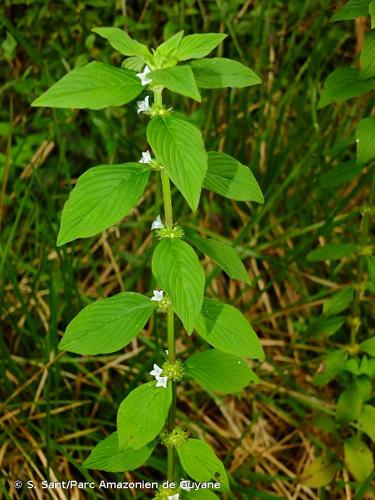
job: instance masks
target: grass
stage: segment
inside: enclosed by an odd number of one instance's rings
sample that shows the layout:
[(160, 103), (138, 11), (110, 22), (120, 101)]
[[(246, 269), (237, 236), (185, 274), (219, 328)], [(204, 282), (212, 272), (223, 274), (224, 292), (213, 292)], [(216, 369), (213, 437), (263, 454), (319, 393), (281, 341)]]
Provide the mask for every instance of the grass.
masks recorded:
[[(331, 426), (339, 387), (335, 381), (322, 388), (315, 387), (312, 380), (328, 348), (348, 343), (349, 331), (345, 326), (337, 336), (312, 338), (307, 330), (312, 320), (320, 316), (322, 305), (331, 292), (356, 279), (356, 269), (307, 262), (306, 254), (320, 243), (343, 239), (356, 242), (359, 236), (360, 208), (368, 195), (369, 181), (366, 171), (352, 181), (332, 188), (321, 186), (325, 175), (354, 156), (354, 123), (372, 109), (373, 101), (367, 97), (317, 111), (317, 103), (324, 79), (333, 68), (352, 63), (359, 34), (352, 23), (328, 24), (335, 2), (260, 0), (241, 2), (113, 2), (84, 1), (56, 6), (50, 2), (5, 2), (0, 17), (2, 39), (9, 32), (18, 44), (9, 56), (3, 47), (0, 124), (0, 179), (2, 187), (0, 257), (1, 356), (0, 413), (0, 490), (5, 498), (38, 498), (34, 490), (14, 490), (13, 480), (122, 479), (123, 475), (86, 471), (80, 465), (91, 448), (114, 428), (117, 407), (126, 392), (144, 380), (145, 369), (161, 356), (163, 340), (157, 332), (158, 317), (129, 348), (109, 356), (81, 357), (59, 352), (56, 345), (68, 321), (88, 302), (124, 290), (149, 291), (153, 286), (149, 265), (152, 250), (149, 228), (156, 212), (154, 203), (161, 205), (161, 186), (152, 186), (132, 216), (97, 238), (81, 240), (60, 249), (55, 244), (61, 210), (72, 184), (85, 169), (96, 164), (137, 159), (145, 145), (144, 127), (135, 128), (136, 112), (133, 106), (94, 112), (36, 110), (28, 107), (33, 98), (73, 66), (98, 58), (118, 64), (122, 60), (89, 32), (96, 25), (125, 25), (135, 37), (153, 44), (179, 29), (190, 31), (224, 31), (230, 34), (221, 53), (253, 66), (263, 77), (263, 86), (246, 90), (205, 93), (201, 108), (187, 100), (177, 102), (204, 130), (207, 149), (219, 148), (251, 166), (262, 187), (266, 201), (263, 206), (225, 201), (205, 192), (197, 215), (188, 212), (182, 199), (174, 192), (175, 213), (183, 214), (180, 220), (208, 235), (220, 234), (222, 239), (234, 240), (252, 279), (252, 287), (229, 281), (211, 262), (204, 262), (209, 276), (207, 294), (240, 306), (262, 339), (268, 359), (257, 370), (262, 383), (235, 397), (215, 397), (212, 402), (192, 384), (180, 397), (178, 418), (192, 433), (211, 441), (231, 472), (233, 498), (294, 499), (351, 498), (357, 487), (343, 467), (339, 469), (332, 485), (320, 491), (301, 485), (297, 480), (307, 462), (327, 448), (340, 459), (342, 437)], [(157, 455), (139, 472), (126, 474), (126, 478), (163, 478), (165, 474), (163, 455)], [(177, 349), (184, 354), (200, 348), (197, 337), (182, 337)], [(87, 498), (105, 498), (109, 493), (86, 490)], [(68, 491), (52, 491), (52, 498), (69, 498)], [(114, 498), (134, 498), (130, 492), (112, 492)], [(369, 318), (375, 304), (369, 299), (364, 306)], [(359, 498), (370, 498), (369, 485)]]

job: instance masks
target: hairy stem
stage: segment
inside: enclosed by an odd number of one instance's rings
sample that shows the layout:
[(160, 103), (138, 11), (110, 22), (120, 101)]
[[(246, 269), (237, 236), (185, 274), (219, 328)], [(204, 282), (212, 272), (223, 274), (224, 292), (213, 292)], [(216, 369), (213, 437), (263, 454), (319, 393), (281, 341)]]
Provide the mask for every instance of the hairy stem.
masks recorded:
[[(171, 194), (170, 181), (168, 175), (162, 167), (161, 174), (161, 179), (163, 194), (163, 200), (165, 216), (165, 223), (167, 228), (173, 228), (173, 211)], [(168, 360), (173, 363), (175, 360), (175, 341), (174, 318), (174, 311), (170, 305), (167, 312), (167, 333), (168, 355)], [(167, 427), (169, 432), (173, 430), (175, 425), (176, 409), (176, 383), (171, 380), (172, 388), (172, 401), (168, 417)], [(175, 460), (176, 458), (175, 449), (171, 447), (167, 451), (167, 477), (168, 481), (174, 481), (175, 475)], [(162, 89), (155, 88), (154, 91), (154, 101), (157, 106), (162, 106)]]

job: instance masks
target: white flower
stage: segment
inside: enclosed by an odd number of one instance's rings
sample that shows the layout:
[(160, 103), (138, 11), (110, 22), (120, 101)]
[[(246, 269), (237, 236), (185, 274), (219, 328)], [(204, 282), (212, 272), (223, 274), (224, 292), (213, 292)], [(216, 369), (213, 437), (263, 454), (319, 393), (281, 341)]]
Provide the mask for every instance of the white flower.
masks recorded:
[(167, 388), (167, 384), (168, 378), (167, 376), (160, 377), (159, 375), (159, 377), (155, 377), (156, 379), (156, 387), (162, 387)]
[(151, 301), (155, 301), (158, 302), (162, 301), (164, 293), (164, 291), (162, 290), (153, 290), (153, 296), (151, 297)]
[(153, 370), (150, 371), (150, 375), (154, 376), (154, 377), (156, 381), (156, 387), (162, 387), (167, 388), (168, 377), (166, 376), (160, 376), (163, 371), (163, 369), (156, 364), (153, 365)]
[(152, 80), (148, 77), (147, 76), (151, 71), (151, 69), (146, 65), (141, 73), (138, 73), (136, 74), (141, 81), (142, 85), (144, 86), (152, 82)]
[(139, 163), (146, 164), (150, 163), (152, 159), (151, 156), (150, 152), (148, 149), (146, 152), (142, 152), (142, 156), (140, 160), (139, 159)]
[(168, 500), (179, 500), (179, 493), (176, 494), (171, 496), (168, 496)]
[(156, 364), (153, 364), (153, 370), (148, 373), (156, 378), (158, 378), (161, 374), (163, 370), (163, 369)]
[(164, 228), (165, 227), (161, 220), (160, 215), (158, 215), (156, 219), (153, 221), (151, 226), (151, 230), (160, 229)]
[(138, 111), (137, 109), (138, 114), (142, 112), (146, 113), (147, 112), (151, 110), (149, 103), (149, 96), (146, 96), (144, 100), (142, 101), (137, 101)]

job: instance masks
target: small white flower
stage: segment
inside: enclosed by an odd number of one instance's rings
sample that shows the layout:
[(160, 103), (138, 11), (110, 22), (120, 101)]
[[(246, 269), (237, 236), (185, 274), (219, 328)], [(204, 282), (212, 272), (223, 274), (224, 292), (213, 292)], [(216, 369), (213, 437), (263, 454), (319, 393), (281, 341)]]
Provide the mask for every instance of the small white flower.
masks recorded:
[(142, 156), (140, 160), (139, 159), (139, 163), (146, 164), (150, 163), (152, 159), (151, 156), (150, 152), (148, 149), (146, 152), (142, 152)]
[(149, 103), (149, 96), (146, 96), (144, 100), (142, 101), (137, 101), (138, 111), (137, 109), (138, 114), (142, 112), (146, 113), (147, 112), (151, 110)]
[(167, 376), (162, 376), (164, 377), (155, 377), (156, 379), (156, 387), (162, 387), (167, 388), (167, 384), (168, 378)]
[(158, 378), (161, 374), (163, 370), (163, 369), (156, 364), (153, 364), (153, 370), (148, 373), (156, 378)]
[(136, 74), (139, 79), (140, 79), (143, 86), (144, 86), (152, 82), (152, 80), (148, 77), (147, 76), (151, 71), (151, 69), (146, 65), (143, 70), (142, 72)]
[(171, 496), (168, 496), (168, 500), (179, 500), (179, 493), (176, 494)]
[(153, 296), (151, 297), (151, 301), (155, 301), (158, 302), (162, 301), (164, 293), (164, 291), (162, 290), (153, 290)]
[(154, 221), (153, 221), (151, 226), (151, 230), (160, 229), (164, 228), (165, 227), (161, 220), (160, 215), (158, 215)]

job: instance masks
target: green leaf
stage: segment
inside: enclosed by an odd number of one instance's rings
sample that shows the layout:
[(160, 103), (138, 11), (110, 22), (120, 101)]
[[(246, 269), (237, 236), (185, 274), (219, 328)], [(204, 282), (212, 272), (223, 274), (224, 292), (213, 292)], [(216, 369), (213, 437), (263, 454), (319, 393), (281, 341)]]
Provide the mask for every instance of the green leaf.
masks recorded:
[(86, 355), (104, 354), (114, 352), (126, 346), (144, 327), (157, 305), (147, 297), (134, 292), (123, 292), (108, 298), (101, 299), (85, 307), (69, 324), (59, 345), (59, 349)]
[(192, 244), (211, 259), (225, 271), (231, 278), (240, 280), (249, 284), (250, 280), (245, 267), (234, 248), (220, 241), (209, 238), (203, 238), (193, 231), (186, 228), (184, 228), (184, 232), (188, 240)]
[(187, 499), (198, 500), (214, 500), (218, 498), (213, 492), (208, 489), (202, 489), (200, 490), (191, 490), (186, 494)]
[(306, 486), (312, 488), (320, 488), (328, 485), (333, 479), (335, 475), (337, 468), (335, 464), (331, 463), (327, 457), (319, 457), (306, 466), (298, 482)]
[(314, 338), (328, 337), (334, 334), (342, 327), (345, 322), (345, 318), (340, 316), (333, 316), (335, 317), (326, 318), (324, 317), (313, 320), (309, 326), (307, 331), (308, 335)]
[(232, 306), (213, 300), (205, 299), (195, 327), (199, 335), (214, 347), (229, 354), (240, 356), (245, 356), (254, 359), (264, 360), (265, 356), (262, 346), (256, 334), (247, 320), (238, 309)]
[(137, 56), (142, 58), (146, 58), (151, 56), (149, 49), (143, 44), (133, 39), (129, 36), (127, 32), (119, 28), (109, 27), (98, 27), (91, 30), (95, 33), (108, 40), (108, 41), (113, 48), (122, 54), (126, 56)]
[(336, 416), (337, 420), (343, 423), (348, 423), (358, 418), (360, 414), (362, 406), (362, 399), (361, 394), (356, 384), (354, 383), (349, 386), (341, 393), (336, 406)]
[(205, 150), (201, 133), (195, 126), (188, 122), (174, 116), (169, 115), (164, 117), (159, 116), (152, 119), (147, 126), (147, 139), (153, 150), (157, 159), (165, 168), (170, 178), (183, 195), (193, 211), (198, 207), (202, 184), (207, 170), (207, 154)]
[(140, 80), (132, 71), (115, 67), (101, 62), (92, 62), (84, 66), (72, 70), (63, 77), (43, 94), (32, 102), (31, 106), (62, 108), (91, 109), (96, 110), (112, 106), (121, 106), (135, 99), (143, 90)]
[(205, 57), (225, 39), (227, 35), (220, 33), (208, 33), (206, 34), (197, 34), (189, 35), (183, 38), (179, 46), (177, 51), (176, 56), (179, 61), (184, 61), (190, 59), (197, 59)]
[(218, 459), (210, 446), (206, 443), (197, 439), (187, 439), (184, 443), (176, 448), (179, 459), (184, 470), (191, 478), (198, 482), (205, 482), (216, 481), (221, 483), (222, 488), (228, 491), (229, 487), (227, 475), (222, 462)]
[(228, 394), (239, 392), (251, 382), (259, 383), (259, 379), (257, 376), (240, 357), (225, 353), (217, 349), (211, 349), (209, 350), (195, 354), (189, 358), (185, 363), (186, 373), (192, 377), (199, 384), (206, 390)]
[[(175, 58), (178, 49), (182, 38), (184, 33), (184, 30), (178, 32), (169, 38), (157, 47), (155, 54), (157, 60), (162, 64), (168, 63), (168, 58)], [(177, 63), (177, 57), (176, 60)]]
[(369, 13), (371, 17), (371, 29), (374, 29), (375, 27), (375, 0), (373, 0), (370, 2), (369, 9)]
[(358, 425), (361, 431), (368, 435), (371, 440), (375, 443), (375, 406), (369, 405), (363, 405), (362, 411), (358, 419)]
[(374, 464), (372, 453), (365, 443), (356, 437), (345, 439), (344, 446), (344, 456), (345, 466), (357, 481), (364, 482), (373, 470)]
[(343, 244), (339, 245), (333, 244), (328, 244), (311, 251), (307, 256), (307, 260), (312, 262), (316, 261), (333, 260), (340, 260), (341, 258), (355, 255), (357, 250), (357, 246), (353, 244)]
[(117, 223), (131, 211), (143, 193), (148, 181), (150, 169), (138, 163), (126, 163), (114, 165), (100, 165), (87, 170), (79, 179), (64, 206), (57, 243), (60, 246), (76, 239), (94, 236), (112, 225)]
[(203, 59), (192, 61), (191, 64), (198, 87), (208, 89), (229, 87), (234, 88), (242, 88), (262, 83), (261, 82), (261, 78), (251, 69), (236, 61), (230, 59), (215, 57), (216, 58)]
[(313, 380), (316, 385), (324, 385), (331, 381), (345, 366), (346, 361), (348, 357), (347, 351), (343, 349), (338, 349), (328, 353), (324, 358), (323, 362), (322, 367), (323, 368), (319, 367), (319, 372), (314, 375)]
[(134, 72), (141, 72), (145, 65), (144, 60), (141, 58), (137, 56), (133, 56), (126, 59), (122, 62), (122, 67), (133, 71)]
[(360, 65), (361, 67), (359, 77), (365, 79), (375, 77), (375, 31), (371, 31), (365, 34), (364, 45), (361, 52), (360, 61)]
[(183, 66), (178, 66), (152, 71), (149, 75), (154, 85), (162, 86), (171, 91), (193, 99), (201, 103), (201, 96), (197, 87), (194, 76), (190, 66), (185, 65)]
[(375, 117), (367, 117), (369, 118), (362, 119), (359, 123), (356, 130), (357, 157), (357, 165), (364, 165), (371, 161), (375, 159), (375, 143), (374, 139), (375, 135)]
[(324, 302), (323, 309), (323, 315), (328, 316), (336, 315), (347, 309), (353, 298), (354, 290), (350, 287), (346, 287), (341, 290), (333, 295), (327, 300)]
[(219, 152), (212, 151), (208, 153), (208, 167), (206, 176), (203, 183), (204, 188), (219, 194), (225, 197), (239, 201), (254, 201), (261, 204), (264, 203), (263, 195), (259, 186), (254, 176), (249, 167), (247, 167), (234, 158), (227, 154)]
[(359, 70), (354, 68), (346, 67), (337, 69), (330, 74), (326, 80), (324, 86), (319, 103), (318, 108), (322, 108), (333, 102), (340, 102), (361, 95), (370, 91), (375, 85), (375, 77), (367, 80), (361, 80), (359, 77)]
[(319, 185), (324, 188), (333, 188), (346, 183), (350, 182), (358, 176), (362, 171), (362, 167), (359, 167), (351, 161), (345, 163), (331, 169), (327, 173), (322, 175), (319, 181)]
[(349, 0), (343, 7), (332, 16), (330, 20), (331, 22), (347, 20), (353, 20), (361, 16), (366, 16), (368, 15), (370, 0)]
[(84, 468), (100, 470), (108, 472), (121, 472), (134, 470), (143, 465), (148, 459), (152, 453), (155, 447), (155, 443), (151, 443), (144, 447), (137, 450), (130, 449), (122, 450), (119, 449), (118, 436), (117, 432), (111, 433), (111, 435), (99, 442), (91, 452), (89, 456), (82, 465)]
[(375, 285), (375, 256), (366, 256), (366, 259), (369, 277), (373, 284), (374, 283)]
[(356, 382), (358, 390), (361, 396), (363, 401), (367, 401), (371, 398), (372, 390), (372, 382), (370, 378), (364, 375), (361, 376), (356, 378)]
[(375, 336), (374, 336), (367, 339), (359, 344), (359, 347), (361, 351), (366, 353), (373, 357), (375, 357)]
[(149, 382), (138, 387), (134, 390), (122, 401), (118, 410), (117, 419), (117, 427), (119, 443), (119, 448), (124, 449), (131, 448), (137, 450), (144, 447), (149, 443), (161, 432), (167, 418), (172, 399), (171, 385), (169, 383), (167, 388), (161, 387), (156, 387), (156, 382)]
[(173, 309), (181, 320), (188, 333), (191, 333), (195, 325), (197, 318), (202, 306), (205, 282), (205, 277), (203, 269), (197, 256), (193, 249), (185, 242), (179, 239), (165, 238), (159, 242), (154, 252), (152, 263), (152, 271), (159, 286), (166, 291), (172, 302)]

